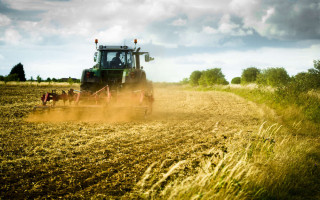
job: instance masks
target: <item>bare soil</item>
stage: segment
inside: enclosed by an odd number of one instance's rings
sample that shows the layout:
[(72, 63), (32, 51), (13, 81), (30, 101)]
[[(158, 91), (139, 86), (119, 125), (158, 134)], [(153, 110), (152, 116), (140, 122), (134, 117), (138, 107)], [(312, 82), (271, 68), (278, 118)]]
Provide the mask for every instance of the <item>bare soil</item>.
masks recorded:
[[(138, 197), (138, 190), (147, 190), (165, 173), (177, 162), (185, 160), (193, 160), (192, 165), (185, 167), (185, 175), (192, 174), (194, 169), (198, 166), (200, 157), (216, 155), (217, 161), (226, 153), (235, 135), (246, 135), (257, 130), (266, 119), (266, 115), (260, 107), (233, 94), (221, 92), (202, 92), (188, 91), (179, 86), (156, 86), (153, 114), (144, 119), (126, 118), (100, 118), (72, 120), (58, 116), (34, 118), (29, 118), (33, 105), (37, 104), (40, 96), (40, 91), (50, 91), (51, 87), (21, 86), (10, 86), (0, 85), (0, 163), (0, 197), (4, 199), (33, 198), (74, 198), (87, 199), (91, 197), (104, 198)], [(152, 174), (143, 185), (138, 187), (137, 183), (141, 183), (144, 173), (152, 165)], [(172, 175), (171, 179), (177, 178)]]

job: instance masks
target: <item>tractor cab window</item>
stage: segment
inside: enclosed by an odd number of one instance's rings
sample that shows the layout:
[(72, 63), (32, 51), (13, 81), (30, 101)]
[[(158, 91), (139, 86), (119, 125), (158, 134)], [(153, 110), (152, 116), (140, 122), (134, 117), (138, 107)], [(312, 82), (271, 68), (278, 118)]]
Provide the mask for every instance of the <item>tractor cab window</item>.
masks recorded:
[(130, 52), (126, 51), (102, 51), (101, 54), (101, 68), (104, 69), (117, 69), (132, 68), (133, 66), (133, 62), (132, 57)]
[(95, 52), (94, 56), (94, 60), (95, 64), (93, 67), (94, 68), (99, 68), (99, 62), (101, 59), (101, 52), (99, 51), (100, 52)]
[(132, 54), (128, 52), (127, 55), (126, 59), (127, 57), (127, 62), (128, 68), (134, 68), (135, 66), (135, 60), (134, 62)]

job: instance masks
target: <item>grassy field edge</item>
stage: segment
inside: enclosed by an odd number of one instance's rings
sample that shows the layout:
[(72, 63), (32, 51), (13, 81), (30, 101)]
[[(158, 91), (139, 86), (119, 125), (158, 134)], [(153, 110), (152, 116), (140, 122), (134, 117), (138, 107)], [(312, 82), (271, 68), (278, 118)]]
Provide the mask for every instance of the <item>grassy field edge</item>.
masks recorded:
[(268, 116), (275, 123), (271, 126), (262, 126), (258, 132), (251, 135), (249, 139), (245, 141), (241, 136), (230, 143), (230, 147), (234, 149), (216, 166), (212, 168), (209, 160), (201, 167), (207, 170), (200, 170), (198, 174), (193, 177), (184, 180), (183, 184), (174, 183), (163, 191), (168, 191), (167, 196), (181, 199), (188, 198), (205, 199), (213, 196), (218, 199), (229, 198), (246, 199), (250, 198), (257, 199), (320, 199), (320, 177), (319, 164), (320, 158), (319, 125), (308, 119), (296, 105), (287, 103), (286, 105), (276, 102), (273, 89), (267, 88), (244, 86), (236, 87), (224, 86), (202, 87), (193, 87), (185, 86), (186, 90), (209, 91), (217, 91), (233, 93), (243, 98), (256, 103), (266, 109), (273, 109), (276, 113), (278, 119)]

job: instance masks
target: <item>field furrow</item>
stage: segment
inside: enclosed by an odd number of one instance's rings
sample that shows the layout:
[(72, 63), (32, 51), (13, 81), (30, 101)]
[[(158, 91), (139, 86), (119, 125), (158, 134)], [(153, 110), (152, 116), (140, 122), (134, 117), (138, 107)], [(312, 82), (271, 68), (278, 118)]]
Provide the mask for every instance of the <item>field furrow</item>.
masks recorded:
[(0, 153), (1, 169), (0, 174), (1, 190), (1, 198), (6, 199), (29, 198), (82, 198), (87, 199), (91, 197), (99, 198), (140, 197), (142, 193), (159, 190), (171, 181), (194, 174), (203, 161), (208, 157), (216, 166), (228, 151), (231, 141), (240, 135), (244, 137), (257, 130), (265, 120), (265, 114), (263, 110), (254, 104), (230, 93), (218, 92), (204, 92), (188, 91), (176, 86), (162, 87), (155, 87), (154, 113), (146, 119), (107, 120), (101, 119), (90, 121), (85, 120), (75, 121), (66, 119), (52, 120), (48, 117), (36, 120), (28, 120), (28, 115), (37, 101), (40, 91), (51, 88), (36, 88), (36, 86), (1, 86), (0, 91), (1, 100), (0, 104), (1, 116), (0, 128), (1, 140)]

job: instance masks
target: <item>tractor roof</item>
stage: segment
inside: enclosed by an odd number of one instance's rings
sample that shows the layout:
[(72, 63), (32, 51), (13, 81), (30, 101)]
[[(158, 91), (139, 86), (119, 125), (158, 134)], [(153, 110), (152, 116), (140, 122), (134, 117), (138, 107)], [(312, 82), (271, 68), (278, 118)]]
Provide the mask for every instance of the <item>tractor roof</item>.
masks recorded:
[(98, 49), (99, 50), (125, 50), (134, 51), (134, 49), (130, 47), (126, 46), (106, 46), (100, 45)]

